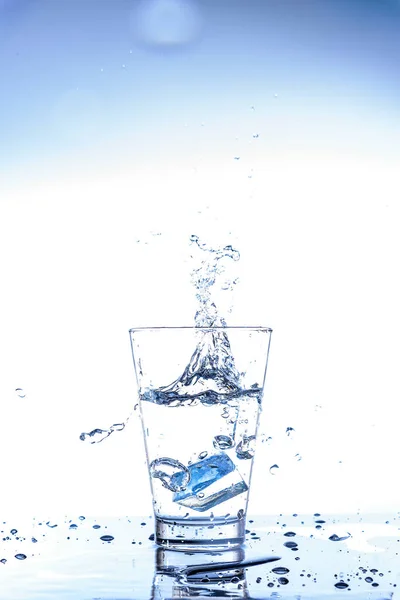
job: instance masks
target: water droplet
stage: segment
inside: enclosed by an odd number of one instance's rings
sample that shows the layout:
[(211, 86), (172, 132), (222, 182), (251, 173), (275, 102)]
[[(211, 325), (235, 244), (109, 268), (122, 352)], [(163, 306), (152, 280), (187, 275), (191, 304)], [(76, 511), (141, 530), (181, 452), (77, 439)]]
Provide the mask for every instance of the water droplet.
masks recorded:
[[(151, 476), (156, 479), (160, 479), (163, 486), (173, 492), (177, 492), (185, 490), (190, 480), (190, 473), (186, 466), (174, 459), (165, 457), (153, 460), (149, 468)], [(160, 466), (169, 471), (169, 472), (159, 469)]]
[(25, 398), (26, 396), (26, 395), (23, 389), (21, 388), (16, 388), (15, 391), (18, 397), (21, 398)]
[(19, 553), (15, 555), (15, 559), (16, 558), (19, 560), (25, 560), (27, 558), (25, 554), (21, 553)]
[(16, 529), (11, 529), (10, 532), (13, 536), (14, 535), (18, 532)]
[(346, 583), (342, 580), (333, 585), (339, 589), (345, 589), (349, 587), (347, 583)]
[(262, 580), (262, 578), (261, 577), (257, 577), (256, 582), (256, 583), (260, 583)]
[(302, 460), (302, 456), (298, 453), (294, 455), (296, 456), (295, 457), (297, 461), (301, 461)]
[(371, 577), (366, 577), (365, 580), (367, 583), (371, 583), (373, 582), (373, 578)]
[(272, 569), (272, 572), (276, 574), (283, 575), (289, 573), (289, 569), (285, 567), (276, 567)]
[(75, 530), (79, 527), (75, 524), (71, 524), (69, 527), (69, 529)]
[(7, 561), (7, 559), (3, 558), (4, 559), (0, 559), (0, 563), (5, 564)]
[(280, 577), (279, 579), (278, 577), (278, 581), (281, 585), (285, 585), (289, 583), (289, 580), (288, 579), (284, 577)]
[(296, 533), (292, 531), (289, 531), (285, 533), (284, 536), (287, 537), (292, 537), (296, 536)]
[(85, 521), (85, 516), (79, 516), (79, 518), (78, 516), (79, 520), (83, 521), (84, 519)]
[(331, 535), (329, 538), (329, 540), (336, 542), (337, 541), (342, 541), (347, 539), (351, 537), (351, 535), (349, 532), (348, 535), (344, 536), (341, 537), (336, 534)]
[(294, 429), (293, 427), (287, 427), (286, 430), (286, 434), (289, 436), (291, 436), (295, 430)]
[(279, 466), (276, 464), (275, 464), (271, 466), (269, 470), (272, 475), (274, 475), (278, 472)]
[(240, 160), (240, 156), (235, 156), (234, 159), (235, 160), (237, 161)]
[(52, 528), (52, 529), (57, 527), (58, 526), (57, 524), (53, 524), (53, 525), (49, 522), (51, 521), (47, 522), (46, 521), (46, 525), (50, 528)]
[(94, 526), (93, 524), (93, 529), (97, 529), (101, 528), (101, 526), (97, 524), (95, 524)]
[(200, 459), (201, 460), (205, 458), (208, 454), (208, 452), (206, 451), (204, 451), (202, 452), (198, 455), (199, 460)]
[(298, 546), (299, 545), (295, 542), (292, 542), (288, 541), (290, 542), (285, 542), (283, 545), (288, 548), (292, 549), (293, 548), (297, 548)]
[(269, 588), (274, 587), (274, 583), (270, 582), (266, 585), (268, 585), (268, 587), (271, 587)]
[(110, 542), (114, 540), (114, 537), (110, 535), (105, 535), (100, 537), (100, 540), (106, 542)]
[(205, 497), (204, 496), (205, 494), (203, 492), (199, 492), (197, 495), (197, 498), (201, 499)]
[(32, 543), (37, 543), (37, 539), (33, 537), (31, 539)]
[(225, 450), (233, 447), (234, 446), (234, 442), (231, 437), (224, 435), (218, 435), (214, 437), (213, 443), (214, 447), (218, 449)]
[(240, 509), (237, 514), (238, 519), (240, 520), (244, 518), (244, 510), (242, 509)]
[(256, 435), (250, 436), (244, 436), (242, 440), (239, 443), (236, 448), (236, 454), (239, 459), (251, 459), (254, 457), (255, 451)]
[(257, 133), (255, 134), (253, 134), (253, 138), (255, 139), (259, 138), (259, 134)]

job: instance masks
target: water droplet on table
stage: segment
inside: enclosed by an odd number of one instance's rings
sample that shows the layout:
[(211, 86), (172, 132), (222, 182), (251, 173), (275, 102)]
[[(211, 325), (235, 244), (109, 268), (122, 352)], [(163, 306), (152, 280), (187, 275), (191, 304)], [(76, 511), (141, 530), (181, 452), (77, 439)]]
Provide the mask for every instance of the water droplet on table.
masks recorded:
[(333, 585), (339, 589), (345, 589), (349, 587), (347, 583), (346, 583), (342, 580)]
[(276, 567), (272, 569), (272, 572), (276, 574), (283, 575), (289, 573), (289, 569), (285, 567)]
[(330, 541), (335, 541), (333, 542), (339, 541), (343, 541), (351, 537), (351, 535), (349, 532), (348, 535), (344, 536), (341, 536), (341, 537), (336, 534), (331, 535), (329, 538)]

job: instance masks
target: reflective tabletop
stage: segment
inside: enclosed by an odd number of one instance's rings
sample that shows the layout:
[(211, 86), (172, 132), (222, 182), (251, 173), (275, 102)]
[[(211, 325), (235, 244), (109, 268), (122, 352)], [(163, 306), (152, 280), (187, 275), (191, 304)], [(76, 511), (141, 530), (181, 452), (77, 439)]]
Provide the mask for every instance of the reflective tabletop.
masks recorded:
[(392, 515), (315, 515), (254, 516), (247, 519), (246, 542), (242, 548), (213, 553), (179, 552), (155, 546), (153, 539), (153, 517), (93, 517), (81, 515), (71, 515), (55, 518), (12, 518), (1, 521), (0, 566), (0, 600), (43, 600), (56, 597), (62, 600), (128, 600), (213, 597), (257, 599), (272, 598), (336, 598), (341, 595), (365, 599), (400, 599), (400, 513)]

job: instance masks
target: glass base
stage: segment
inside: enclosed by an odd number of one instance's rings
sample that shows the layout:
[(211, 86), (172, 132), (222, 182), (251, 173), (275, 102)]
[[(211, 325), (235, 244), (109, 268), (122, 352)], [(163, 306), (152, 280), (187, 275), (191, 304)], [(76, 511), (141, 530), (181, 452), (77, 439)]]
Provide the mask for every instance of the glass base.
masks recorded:
[(240, 519), (228, 520), (215, 518), (212, 522), (209, 518), (194, 518), (182, 520), (157, 516), (155, 523), (155, 543), (163, 547), (174, 550), (191, 551), (219, 551), (228, 550), (240, 547), (245, 541), (245, 518)]

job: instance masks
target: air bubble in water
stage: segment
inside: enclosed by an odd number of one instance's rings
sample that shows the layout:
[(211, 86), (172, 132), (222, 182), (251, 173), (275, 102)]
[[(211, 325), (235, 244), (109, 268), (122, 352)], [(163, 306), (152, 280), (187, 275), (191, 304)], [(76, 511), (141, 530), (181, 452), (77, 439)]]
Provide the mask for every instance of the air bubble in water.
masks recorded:
[(231, 437), (224, 435), (218, 435), (214, 437), (213, 444), (215, 448), (223, 450), (229, 449), (233, 447), (234, 443), (234, 442)]
[(236, 454), (239, 459), (253, 459), (255, 452), (255, 442), (256, 438), (255, 434), (250, 436), (244, 436), (242, 440), (239, 443), (236, 448)]
[(272, 475), (274, 475), (278, 472), (279, 466), (280, 465), (275, 464), (271, 466), (269, 470)]
[[(190, 480), (190, 473), (186, 466), (174, 459), (164, 457), (152, 461), (149, 468), (151, 476), (156, 479), (161, 479), (162, 485), (171, 491), (176, 492), (184, 491)], [(167, 468), (169, 472), (160, 469), (159, 467)]]

